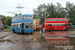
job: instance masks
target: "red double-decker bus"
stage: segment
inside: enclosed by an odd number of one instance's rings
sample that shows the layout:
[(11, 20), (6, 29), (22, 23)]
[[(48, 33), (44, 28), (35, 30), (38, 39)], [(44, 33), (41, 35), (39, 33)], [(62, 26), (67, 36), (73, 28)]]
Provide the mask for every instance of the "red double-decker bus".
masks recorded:
[(44, 27), (45, 30), (51, 30), (49, 31), (56, 30), (66, 30), (67, 31), (69, 29), (68, 22), (67, 18), (46, 18), (45, 20), (47, 21), (43, 22), (45, 23), (41, 25), (42, 31)]

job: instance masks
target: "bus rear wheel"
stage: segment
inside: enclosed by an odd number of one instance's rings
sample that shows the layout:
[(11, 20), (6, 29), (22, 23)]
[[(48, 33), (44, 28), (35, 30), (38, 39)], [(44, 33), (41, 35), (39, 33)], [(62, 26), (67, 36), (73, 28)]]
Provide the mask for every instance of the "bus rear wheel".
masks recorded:
[(22, 28), (21, 33), (24, 33), (24, 30)]
[(67, 29), (69, 28), (65, 28), (65, 31), (69, 30)]
[(50, 28), (50, 31), (53, 31), (53, 28)]

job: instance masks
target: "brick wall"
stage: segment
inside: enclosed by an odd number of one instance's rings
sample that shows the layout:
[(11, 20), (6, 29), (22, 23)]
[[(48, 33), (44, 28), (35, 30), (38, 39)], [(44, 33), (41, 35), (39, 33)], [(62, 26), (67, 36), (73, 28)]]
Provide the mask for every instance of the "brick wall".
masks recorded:
[(3, 27), (3, 23), (1, 19), (0, 18), (0, 23)]

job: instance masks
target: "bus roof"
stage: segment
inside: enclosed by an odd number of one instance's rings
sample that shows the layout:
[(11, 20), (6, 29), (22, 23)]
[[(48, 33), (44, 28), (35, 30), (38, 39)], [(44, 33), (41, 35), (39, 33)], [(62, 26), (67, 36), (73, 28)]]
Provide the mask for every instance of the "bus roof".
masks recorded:
[(66, 18), (45, 18), (48, 19), (68, 19)]
[(32, 19), (35, 20), (40, 20), (38, 19)]
[(28, 16), (32, 17), (32, 15), (26, 14), (22, 14), (24, 15), (20, 15), (12, 18), (12, 19), (23, 16)]

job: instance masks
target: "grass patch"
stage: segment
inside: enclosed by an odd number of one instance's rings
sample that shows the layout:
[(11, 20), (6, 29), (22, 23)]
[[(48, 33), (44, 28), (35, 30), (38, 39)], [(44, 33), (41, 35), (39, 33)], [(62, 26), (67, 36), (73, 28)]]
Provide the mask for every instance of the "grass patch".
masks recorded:
[(10, 30), (11, 32), (11, 29), (3, 29), (6, 30)]
[(75, 28), (71, 28), (74, 29), (75, 29)]

